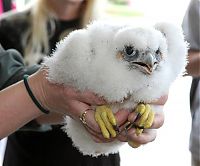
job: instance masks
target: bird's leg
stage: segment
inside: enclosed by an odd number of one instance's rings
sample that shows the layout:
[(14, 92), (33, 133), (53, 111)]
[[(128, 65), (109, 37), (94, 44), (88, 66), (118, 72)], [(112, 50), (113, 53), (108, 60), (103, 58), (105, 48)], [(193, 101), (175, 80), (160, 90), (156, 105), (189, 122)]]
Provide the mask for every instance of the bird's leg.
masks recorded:
[(152, 110), (150, 105), (149, 104), (145, 104), (139, 103), (141, 104), (138, 104), (135, 110), (138, 114), (139, 114), (137, 119), (136, 121), (137, 125), (136, 130), (136, 134), (139, 135), (142, 133), (145, 128), (150, 128), (152, 126), (154, 118), (154, 112)]
[(105, 105), (101, 106), (97, 106), (96, 108), (95, 115), (95, 119), (99, 126), (101, 130), (102, 134), (104, 137), (105, 138), (109, 139), (111, 137), (116, 137), (116, 135), (117, 135), (115, 130), (117, 127), (117, 125), (116, 120), (112, 111), (110, 107)]

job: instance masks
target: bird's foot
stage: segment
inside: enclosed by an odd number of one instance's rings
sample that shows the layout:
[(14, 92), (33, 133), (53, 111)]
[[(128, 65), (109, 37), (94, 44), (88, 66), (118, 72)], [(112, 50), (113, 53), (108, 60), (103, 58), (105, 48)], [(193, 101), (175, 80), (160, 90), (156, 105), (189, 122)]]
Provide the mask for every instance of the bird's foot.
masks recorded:
[(116, 137), (117, 133), (116, 134), (117, 128), (117, 123), (113, 113), (110, 107), (105, 105), (101, 106), (97, 106), (96, 109), (95, 115), (95, 119), (99, 126), (101, 130), (102, 134), (104, 137), (105, 138), (109, 139), (111, 137)]
[(145, 104), (139, 103), (141, 104), (138, 104), (135, 110), (138, 114), (138, 115), (135, 121), (136, 125), (136, 133), (138, 136), (142, 133), (144, 129), (149, 128), (152, 126), (154, 119), (154, 112), (152, 110), (150, 105), (149, 104)]
[(137, 143), (133, 141), (128, 141), (128, 143), (131, 147), (136, 148), (137, 148), (142, 144)]

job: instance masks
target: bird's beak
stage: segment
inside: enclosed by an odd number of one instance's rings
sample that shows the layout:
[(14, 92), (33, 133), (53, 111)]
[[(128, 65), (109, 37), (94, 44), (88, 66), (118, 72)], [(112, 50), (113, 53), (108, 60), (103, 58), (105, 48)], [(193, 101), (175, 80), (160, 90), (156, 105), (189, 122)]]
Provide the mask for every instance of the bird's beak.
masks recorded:
[(150, 74), (148, 75), (152, 74), (153, 70), (154, 71), (158, 64), (158, 62), (154, 55), (150, 53), (149, 53), (145, 56), (139, 61), (132, 62), (133, 64), (140, 68), (140, 70), (141, 70), (146, 74)]

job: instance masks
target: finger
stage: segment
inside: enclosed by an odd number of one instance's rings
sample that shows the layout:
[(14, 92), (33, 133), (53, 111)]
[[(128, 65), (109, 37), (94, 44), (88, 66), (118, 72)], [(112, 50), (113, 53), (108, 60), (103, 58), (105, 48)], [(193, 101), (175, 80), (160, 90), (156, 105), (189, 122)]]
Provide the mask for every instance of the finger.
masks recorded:
[(151, 104), (159, 105), (163, 105), (167, 102), (168, 98), (168, 95), (163, 95), (165, 96), (161, 96), (158, 100), (152, 102)]
[[(140, 144), (133, 140), (130, 140), (128, 137), (128, 131), (125, 132), (124, 130), (118, 137), (118, 140), (122, 142), (128, 142), (129, 146), (131, 146), (133, 148), (137, 148), (141, 145)], [(133, 128), (129, 130), (129, 134), (132, 133), (130, 134), (135, 134), (135, 132), (136, 132), (134, 128)]]
[(121, 142), (127, 142), (127, 136), (125, 136), (121, 134), (117, 136), (117, 139)]
[(146, 144), (155, 140), (156, 136), (156, 132), (155, 130), (151, 130), (147, 129), (149, 130), (144, 130), (143, 133), (141, 133), (138, 137), (136, 133), (131, 133), (131, 129), (130, 131), (128, 131), (127, 137), (128, 135), (128, 140), (131, 141), (133, 141), (139, 144)]
[(149, 128), (156, 129), (157, 129), (161, 127), (164, 123), (164, 112), (162, 111), (158, 111), (160, 112), (156, 112), (155, 114), (153, 123), (151, 127)]
[(127, 121), (129, 113), (129, 110), (125, 109), (120, 109), (122, 110), (117, 111), (117, 113), (115, 113), (115, 117), (118, 125), (119, 126), (125, 125), (123, 124)]
[(140, 114), (134, 111), (132, 112), (128, 115), (128, 121), (132, 123), (135, 122), (135, 121), (138, 116)]
[(97, 143), (108, 143), (114, 141), (111, 139), (105, 139), (103, 140), (99, 138), (94, 136), (95, 135), (91, 135), (92, 139)]
[[(127, 134), (128, 134), (128, 131), (124, 130), (118, 135), (118, 137), (120, 141), (124, 142), (124, 141), (128, 141), (128, 135)], [(132, 134), (135, 133), (135, 128), (131, 128), (131, 129), (129, 129), (129, 132), (131, 132)], [(130, 131), (131, 130), (131, 131)]]
[(92, 110), (90, 106), (84, 103), (74, 100), (69, 103), (69, 106), (70, 116), (74, 119), (78, 121), (80, 121), (80, 118), (82, 114), (86, 111), (85, 119), (86, 121), (86, 125), (91, 128), (95, 131), (101, 133), (100, 129), (98, 125), (95, 120), (94, 115), (95, 112)]
[(126, 132), (132, 128), (135, 129), (136, 125), (135, 124), (128, 121), (127, 121), (122, 125), (121, 125), (119, 129), (119, 133), (117, 134), (121, 134), (125, 136), (126, 136)]
[(85, 111), (86, 110), (91, 108), (89, 105), (82, 102), (77, 101), (75, 100), (71, 100), (70, 102), (69, 100), (68, 107), (69, 113), (72, 118), (78, 120), (79, 118)]
[(102, 140), (97, 137), (93, 135), (91, 135), (91, 136), (94, 141), (94, 142), (98, 143), (102, 143)]
[(98, 140), (99, 144), (101, 142), (104, 143), (111, 142), (115, 139), (105, 139), (102, 135), (101, 133), (98, 133), (93, 130), (90, 128), (86, 126), (85, 127), (86, 129), (91, 135), (93, 139), (94, 137), (98, 139), (99, 141)]

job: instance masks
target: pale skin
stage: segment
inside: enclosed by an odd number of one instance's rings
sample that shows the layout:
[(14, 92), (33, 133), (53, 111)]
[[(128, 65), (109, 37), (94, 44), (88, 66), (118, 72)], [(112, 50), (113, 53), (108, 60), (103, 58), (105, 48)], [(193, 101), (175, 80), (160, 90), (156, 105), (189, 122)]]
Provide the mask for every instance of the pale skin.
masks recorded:
[(80, 13), (79, 13), (81, 5), (82, 5), (83, 0), (49, 0), (49, 5), (50, 3), (51, 7), (58, 18), (62, 20), (72, 20), (78, 18)]
[(1, 102), (0, 107), (0, 139), (1, 139), (7, 136), (22, 126), (30, 121), (30, 120), (42, 115), (42, 112), (41, 112), (37, 109), (28, 95), (26, 91), (22, 82), (20, 82), (1, 91), (0, 94), (0, 98)]

